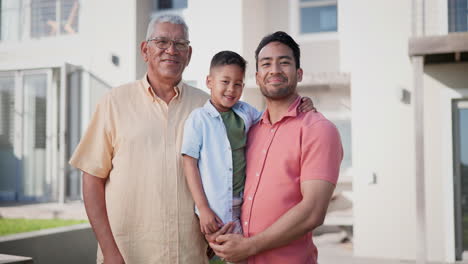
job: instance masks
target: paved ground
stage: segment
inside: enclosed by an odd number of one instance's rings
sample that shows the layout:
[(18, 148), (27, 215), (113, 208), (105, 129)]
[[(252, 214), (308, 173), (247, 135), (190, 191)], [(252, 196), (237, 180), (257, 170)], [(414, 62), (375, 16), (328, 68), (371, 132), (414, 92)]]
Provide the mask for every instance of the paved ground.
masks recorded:
[[(322, 264), (414, 264), (417, 262), (411, 261), (395, 260), (373, 259), (358, 258), (353, 256), (353, 247), (351, 242), (341, 243), (342, 239), (347, 235), (343, 230), (343, 232), (327, 233), (313, 237), (319, 251), (319, 263)], [(50, 203), (40, 204), (18, 205), (10, 206), (0, 205), (0, 216), (6, 218), (40, 218), (44, 219), (49, 218), (74, 219), (87, 219), (83, 204), (81, 201), (62, 204)], [(432, 264), (450, 264), (448, 263), (429, 263)], [(468, 262), (456, 262), (459, 263), (468, 263)]]
[(82, 201), (77, 201), (64, 204), (52, 203), (24, 204), (26, 205), (0, 205), (0, 216), (6, 218), (24, 218), (47, 219), (51, 219), (55, 218), (64, 219), (70, 219), (87, 220), (86, 213)]

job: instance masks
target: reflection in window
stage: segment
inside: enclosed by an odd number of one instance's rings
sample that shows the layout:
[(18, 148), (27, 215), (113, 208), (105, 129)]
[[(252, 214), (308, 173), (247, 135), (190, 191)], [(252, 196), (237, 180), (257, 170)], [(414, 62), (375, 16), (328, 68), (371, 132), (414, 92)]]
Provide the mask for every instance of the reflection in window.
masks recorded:
[(330, 32), (337, 32), (337, 0), (300, 0), (300, 31), (302, 34), (307, 33)]
[(468, 0), (449, 0), (448, 2), (448, 6), (449, 32), (464, 32), (468, 31)]
[(47, 36), (53, 36), (59, 34), (75, 34), (78, 30), (78, 18), (79, 4), (78, 0), (32, 0), (31, 5), (31, 37), (35, 38)]

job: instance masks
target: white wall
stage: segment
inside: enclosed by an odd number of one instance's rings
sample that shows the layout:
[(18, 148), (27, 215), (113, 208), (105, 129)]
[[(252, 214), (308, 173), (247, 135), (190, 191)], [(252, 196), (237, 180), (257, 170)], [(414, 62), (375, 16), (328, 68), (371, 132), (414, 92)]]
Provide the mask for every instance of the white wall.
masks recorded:
[[(387, 258), (410, 259), (415, 257), (415, 217), (415, 207), (413, 117), (412, 105), (405, 105), (399, 101), (398, 92), (403, 88), (412, 91), (412, 68), (407, 52), (408, 39), (411, 33), (411, 1), (401, 0), (392, 1), (354, 0), (352, 1), (340, 1), (340, 70), (351, 74), (353, 168), (354, 222), (354, 252), (356, 256)], [(377, 175), (377, 181), (374, 185), (368, 183), (373, 172)]]
[(184, 80), (197, 81), (197, 87), (206, 90), (205, 80), (209, 70), (209, 65), (212, 57), (218, 52), (224, 50), (231, 50), (242, 54), (242, 16), (242, 1), (216, 0), (206, 0), (202, 1), (192, 0), (188, 0), (188, 9), (184, 12), (184, 16), (189, 27), (191, 45), (193, 49), (192, 59), (188, 67), (184, 73)]
[(455, 261), (454, 217), (453, 164), (452, 99), (464, 97), (468, 97), (468, 63), (460, 64), (426, 65), (424, 78), (425, 106), (425, 160), (426, 183), (427, 229), (428, 253), (429, 259), (439, 261)]

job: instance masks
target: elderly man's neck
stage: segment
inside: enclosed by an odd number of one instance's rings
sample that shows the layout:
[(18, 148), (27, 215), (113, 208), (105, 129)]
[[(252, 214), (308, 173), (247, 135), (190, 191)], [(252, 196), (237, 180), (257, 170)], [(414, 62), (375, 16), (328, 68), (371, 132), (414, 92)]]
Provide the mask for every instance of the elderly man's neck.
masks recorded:
[(168, 80), (161, 80), (157, 81), (151, 80), (151, 79), (148, 75), (148, 81), (155, 95), (162, 99), (167, 105), (176, 95), (175, 87), (181, 80), (181, 79), (174, 81), (174, 79)]

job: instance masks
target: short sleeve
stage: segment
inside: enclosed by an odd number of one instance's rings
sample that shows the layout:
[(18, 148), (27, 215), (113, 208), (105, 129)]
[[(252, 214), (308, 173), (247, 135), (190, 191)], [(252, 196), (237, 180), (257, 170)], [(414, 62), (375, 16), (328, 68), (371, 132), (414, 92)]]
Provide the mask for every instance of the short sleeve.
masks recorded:
[(113, 136), (111, 133), (115, 130), (111, 126), (112, 122), (111, 103), (111, 95), (107, 94), (98, 104), (86, 131), (84, 135), (81, 139), (69, 162), (72, 166), (94, 176), (102, 178), (107, 178), (112, 168), (113, 148), (112, 140)]
[(199, 117), (197, 119), (197, 110), (194, 110), (189, 116), (185, 122), (184, 128), (183, 141), (181, 150), (181, 154), (190, 156), (196, 159), (199, 159), (202, 142), (202, 134)]
[(329, 120), (321, 120), (309, 126), (303, 127), (302, 135), (301, 154), (301, 181), (317, 179), (324, 180), (336, 185), (338, 179), (340, 167), (343, 156), (343, 151), (339, 133), (336, 127)]

